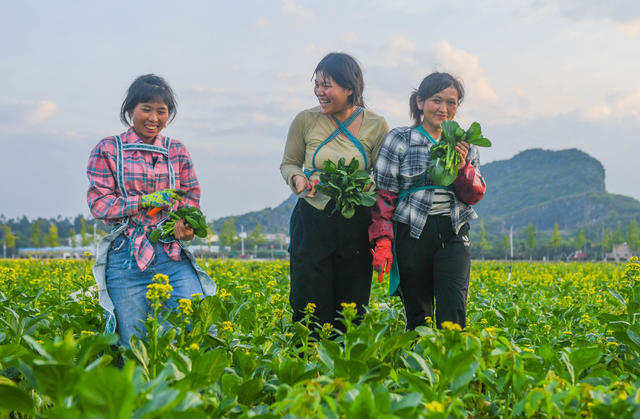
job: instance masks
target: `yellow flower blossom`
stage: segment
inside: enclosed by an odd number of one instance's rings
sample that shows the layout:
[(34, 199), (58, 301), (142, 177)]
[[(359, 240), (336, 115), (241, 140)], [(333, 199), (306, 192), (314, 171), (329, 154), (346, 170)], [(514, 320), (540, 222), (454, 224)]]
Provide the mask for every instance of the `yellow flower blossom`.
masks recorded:
[(443, 413), (444, 411), (444, 407), (441, 402), (435, 401), (434, 401), (427, 403), (425, 406), (428, 410), (434, 412)]
[(179, 299), (178, 302), (178, 308), (180, 312), (181, 312), (183, 316), (188, 316), (192, 314), (193, 313), (192, 302), (190, 299)]
[(356, 307), (356, 303), (354, 302), (348, 303), (344, 302), (340, 304), (343, 309), (355, 309)]
[(225, 299), (233, 294), (227, 292), (225, 288), (220, 288), (217, 293), (218, 297), (222, 299)]
[(224, 321), (223, 323), (222, 321), (222, 331), (226, 333), (230, 333), (233, 332), (233, 326), (232, 322), (228, 321)]
[(457, 331), (461, 331), (462, 329), (460, 325), (456, 323), (454, 323), (450, 321), (443, 321), (441, 325), (443, 329)]
[(156, 274), (153, 278), (153, 282), (147, 286), (148, 291), (147, 292), (146, 297), (152, 304), (153, 308), (159, 308), (162, 304), (162, 302), (170, 298), (173, 287), (169, 283), (169, 279), (167, 275), (161, 274)]
[(193, 343), (186, 349), (193, 351), (199, 351), (200, 349), (199, 345), (197, 343)]
[(309, 304), (308, 302), (304, 310), (305, 312), (305, 314), (311, 314), (315, 313), (316, 308), (316, 304), (310, 302)]

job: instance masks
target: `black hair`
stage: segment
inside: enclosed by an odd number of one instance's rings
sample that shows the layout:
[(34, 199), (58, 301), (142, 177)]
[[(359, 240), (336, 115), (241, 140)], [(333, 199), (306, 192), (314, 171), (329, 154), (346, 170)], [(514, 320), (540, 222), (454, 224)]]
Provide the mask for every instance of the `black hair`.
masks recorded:
[(458, 94), (458, 106), (462, 103), (465, 91), (462, 82), (448, 73), (434, 72), (423, 79), (418, 89), (413, 91), (409, 99), (410, 105), (410, 115), (413, 119), (416, 126), (420, 125), (422, 111), (418, 108), (417, 101), (419, 99), (424, 100), (451, 86), (455, 88)]
[(153, 102), (161, 100), (167, 105), (169, 114), (169, 123), (175, 118), (177, 112), (175, 95), (172, 89), (163, 78), (153, 74), (146, 74), (135, 79), (128, 89), (120, 110), (120, 119), (126, 126), (131, 126), (131, 122), (127, 118), (136, 106), (140, 103)]
[(344, 88), (352, 91), (352, 93), (348, 98), (348, 104), (365, 107), (363, 97), (364, 82), (362, 72), (360, 67), (356, 60), (350, 55), (343, 53), (329, 53), (319, 62), (314, 71), (314, 75), (319, 73), (330, 76), (337, 84)]

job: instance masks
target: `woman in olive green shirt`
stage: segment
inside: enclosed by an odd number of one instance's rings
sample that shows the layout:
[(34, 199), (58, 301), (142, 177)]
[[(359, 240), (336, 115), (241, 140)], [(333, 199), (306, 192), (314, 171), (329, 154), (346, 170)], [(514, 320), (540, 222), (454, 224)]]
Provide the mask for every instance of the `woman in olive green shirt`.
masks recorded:
[(330, 198), (316, 191), (315, 187), (325, 161), (332, 160), (335, 164), (343, 156), (348, 163), (354, 157), (358, 159), (361, 167), (370, 170), (374, 166), (383, 140), (389, 129), (385, 119), (365, 108), (362, 95), (364, 84), (361, 69), (351, 56), (341, 53), (330, 53), (316, 66), (314, 91), (320, 106), (299, 112), (290, 128), (280, 169), (285, 180), (296, 194), (301, 197), (293, 211), (290, 228), (291, 280), (290, 301), (293, 311), (293, 321), (301, 321), (308, 303), (315, 304), (314, 317), (320, 325), (328, 323), (342, 329), (342, 324), (334, 321), (341, 310), (341, 303), (356, 303), (359, 314), (363, 314), (369, 299), (372, 274), (370, 246), (367, 232), (371, 219), (370, 208), (358, 207), (354, 216), (347, 220), (337, 211), (331, 215), (334, 205)]

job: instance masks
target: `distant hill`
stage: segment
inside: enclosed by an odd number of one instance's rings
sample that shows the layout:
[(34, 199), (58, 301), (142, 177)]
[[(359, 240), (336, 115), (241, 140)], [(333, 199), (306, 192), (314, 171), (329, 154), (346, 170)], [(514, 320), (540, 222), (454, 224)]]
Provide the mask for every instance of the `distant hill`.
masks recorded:
[[(554, 151), (539, 149), (531, 149), (522, 152), (510, 159), (492, 162), (482, 166), (481, 171), (488, 185), (486, 196), (475, 207), (479, 215), (484, 219), (485, 227), (490, 234), (502, 234), (512, 226), (517, 229), (533, 223), (540, 230), (551, 230), (556, 222), (562, 230), (573, 231), (582, 227), (594, 229), (625, 227), (632, 218), (640, 224), (640, 201), (630, 197), (607, 193), (605, 189), (605, 169), (599, 161), (577, 149)], [(278, 206), (235, 216), (236, 228), (242, 223), (246, 231), (250, 231), (260, 222), (264, 233), (288, 233), (289, 216), (298, 198), (292, 195)], [(214, 221), (216, 232), (229, 216)]]
[(236, 231), (240, 231), (240, 226), (243, 225), (246, 232), (252, 231), (258, 223), (260, 223), (262, 233), (288, 233), (290, 215), (298, 199), (293, 193), (290, 197), (274, 208), (269, 207), (261, 210), (247, 213), (240, 215), (224, 217), (214, 220), (213, 223), (215, 232), (218, 234), (223, 223), (233, 217), (235, 222)]
[(633, 218), (640, 222), (640, 202), (631, 197), (606, 193), (605, 187), (605, 170), (600, 162), (582, 151), (575, 149), (555, 151), (533, 149), (522, 152), (507, 160), (493, 162), (480, 167), (488, 186), (486, 195), (476, 206), (476, 210), (481, 217), (485, 218), (485, 228), (495, 233), (504, 232), (511, 226), (519, 228), (533, 223), (540, 230), (551, 230), (556, 222), (562, 230), (575, 230), (581, 228), (609, 227), (614, 229), (619, 225), (625, 226)]

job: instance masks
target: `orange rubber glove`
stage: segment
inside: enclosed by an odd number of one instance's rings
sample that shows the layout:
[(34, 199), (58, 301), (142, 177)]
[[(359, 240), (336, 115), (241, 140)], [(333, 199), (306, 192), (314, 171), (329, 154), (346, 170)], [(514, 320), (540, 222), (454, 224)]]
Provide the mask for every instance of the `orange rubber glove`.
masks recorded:
[(374, 270), (379, 271), (379, 277), (378, 277), (380, 284), (382, 281), (384, 272), (385, 273), (389, 274), (393, 260), (391, 245), (392, 245), (391, 239), (386, 238), (381, 238), (376, 241), (376, 248), (374, 252), (372, 249), (373, 258), (373, 262), (372, 262)]

